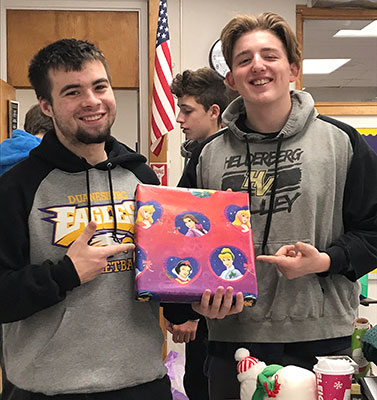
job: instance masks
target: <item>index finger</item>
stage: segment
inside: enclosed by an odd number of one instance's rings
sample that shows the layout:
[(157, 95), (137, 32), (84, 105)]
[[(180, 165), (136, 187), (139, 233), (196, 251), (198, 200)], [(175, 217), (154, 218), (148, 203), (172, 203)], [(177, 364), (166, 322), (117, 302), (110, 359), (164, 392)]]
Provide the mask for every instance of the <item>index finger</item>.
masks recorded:
[(135, 248), (135, 245), (130, 243), (125, 243), (123, 244), (119, 244), (109, 245), (101, 248), (104, 253), (106, 258), (122, 252), (126, 252)]
[(96, 231), (97, 227), (97, 223), (95, 221), (91, 220), (84, 229), (80, 235), (76, 240), (77, 241), (82, 241), (86, 244), (88, 243)]
[(268, 263), (276, 263), (279, 257), (275, 256), (260, 255), (255, 258), (259, 261), (262, 261)]

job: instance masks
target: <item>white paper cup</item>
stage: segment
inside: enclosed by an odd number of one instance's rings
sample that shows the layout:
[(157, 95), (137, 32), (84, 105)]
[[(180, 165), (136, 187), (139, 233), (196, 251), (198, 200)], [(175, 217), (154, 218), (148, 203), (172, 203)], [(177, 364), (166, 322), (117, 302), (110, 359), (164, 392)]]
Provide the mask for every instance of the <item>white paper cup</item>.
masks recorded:
[(350, 400), (351, 396), (351, 389), (352, 377), (354, 369), (350, 364), (348, 369), (336, 370), (324, 369), (320, 368), (317, 363), (313, 369), (315, 373), (316, 377), (317, 400)]

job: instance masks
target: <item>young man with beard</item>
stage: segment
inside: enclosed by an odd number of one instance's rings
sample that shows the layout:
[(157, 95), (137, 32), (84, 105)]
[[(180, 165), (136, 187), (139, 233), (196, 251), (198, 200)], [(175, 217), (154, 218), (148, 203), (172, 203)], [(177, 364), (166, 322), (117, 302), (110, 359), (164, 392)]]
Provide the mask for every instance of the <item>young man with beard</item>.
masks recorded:
[(355, 129), (341, 122), (318, 114), (310, 93), (290, 89), (290, 84), (296, 81), (300, 71), (301, 55), (295, 35), (285, 20), (274, 13), (264, 13), (256, 17), (247, 15), (234, 17), (221, 32), (222, 50), (230, 71), (226, 78), (227, 85), (241, 95), (223, 112), (223, 120), (228, 129), (203, 147), (197, 168), (197, 187), (224, 190), (245, 191), (249, 193), (255, 250), (259, 297), (254, 308), (244, 308), (242, 313), (219, 320), (208, 320), (209, 338), (207, 370), (211, 400), (234, 399), (239, 397), (235, 352), (239, 347), (247, 347), (251, 354), (269, 364), (295, 365), (311, 369), (316, 362), (315, 355), (348, 354), (351, 344), (352, 326), (359, 304), (359, 286), (357, 279), (377, 266), (377, 187), (369, 183), (377, 175), (377, 157)]
[[(89, 42), (65, 38), (47, 46), (36, 54), (29, 67), (29, 77), (43, 112), (53, 120), (54, 128), (45, 135), (40, 146), (32, 151), (30, 157), (0, 177), (0, 225), (7, 233), (0, 245), (0, 321), (3, 325), (3, 344), (5, 367), (8, 379), (23, 393), (25, 399), (36, 400), (55, 398), (61, 400), (102, 400), (171, 399), (170, 383), (161, 359), (162, 334), (159, 324), (159, 304), (134, 301), (133, 229), (135, 188), (139, 182), (158, 184), (158, 179), (145, 163), (146, 159), (112, 137), (110, 131), (115, 118), (116, 108), (107, 62), (101, 51)], [(232, 305), (232, 289), (219, 287), (210, 306), (210, 291), (205, 292), (201, 302), (193, 305), (194, 310), (211, 317), (221, 317), (242, 310), (242, 293), (237, 294), (237, 303)]]

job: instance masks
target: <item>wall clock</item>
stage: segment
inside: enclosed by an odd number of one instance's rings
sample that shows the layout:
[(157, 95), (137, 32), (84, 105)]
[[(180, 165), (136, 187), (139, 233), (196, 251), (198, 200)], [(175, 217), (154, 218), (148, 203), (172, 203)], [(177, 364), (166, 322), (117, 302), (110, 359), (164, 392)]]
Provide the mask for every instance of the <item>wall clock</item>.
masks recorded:
[(221, 77), (225, 78), (226, 75), (229, 70), (229, 69), (225, 61), (221, 48), (221, 42), (219, 38), (212, 46), (209, 53), (209, 63), (210, 67), (216, 71)]

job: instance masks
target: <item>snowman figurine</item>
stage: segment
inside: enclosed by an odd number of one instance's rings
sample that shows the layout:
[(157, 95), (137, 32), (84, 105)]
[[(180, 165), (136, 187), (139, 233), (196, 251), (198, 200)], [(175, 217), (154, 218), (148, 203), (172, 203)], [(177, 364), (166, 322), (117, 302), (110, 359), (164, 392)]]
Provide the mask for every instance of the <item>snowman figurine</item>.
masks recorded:
[(252, 396), (256, 390), (257, 382), (257, 378), (260, 373), (266, 368), (266, 364), (258, 359), (250, 356), (250, 352), (244, 348), (238, 348), (235, 354), (235, 358), (238, 362), (237, 367), (237, 371), (238, 373), (237, 378), (240, 383), (240, 394), (241, 400), (251, 400)]
[(277, 365), (271, 365), (267, 366), (263, 361), (259, 361), (256, 357), (251, 357), (249, 352), (246, 348), (241, 348), (236, 351), (235, 356), (236, 361), (238, 361), (237, 368), (238, 373), (237, 377), (240, 383), (240, 396), (241, 400), (267, 400), (271, 398), (278, 400), (316, 400), (316, 387), (315, 376), (313, 372), (303, 368), (291, 365), (284, 367)]

